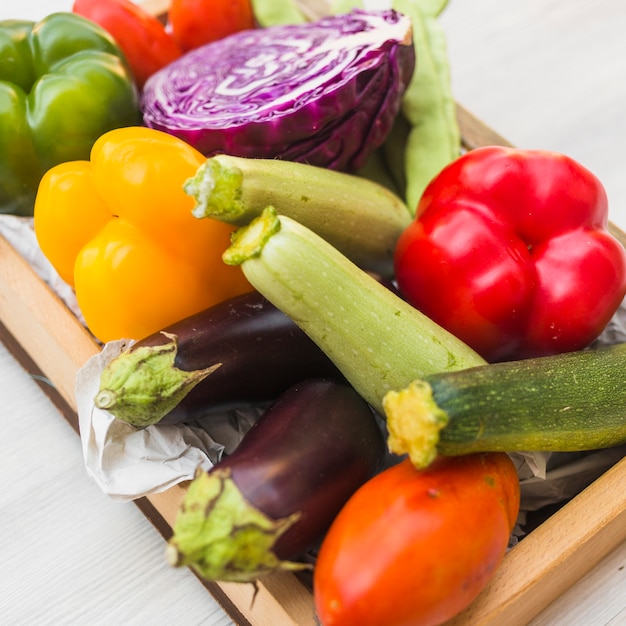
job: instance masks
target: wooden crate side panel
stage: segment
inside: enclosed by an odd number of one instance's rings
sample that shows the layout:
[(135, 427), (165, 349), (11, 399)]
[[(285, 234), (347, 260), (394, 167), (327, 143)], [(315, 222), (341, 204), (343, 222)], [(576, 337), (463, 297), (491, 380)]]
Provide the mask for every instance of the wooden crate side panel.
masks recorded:
[(64, 400), (76, 411), (74, 388), (76, 372), (99, 349), (92, 337), (61, 301), (33, 271), (28, 264), (13, 247), (0, 237), (0, 318), (7, 329), (17, 340), (45, 375), (49, 377)]
[(472, 605), (446, 626), (492, 625), (523, 626), (569, 588), (626, 539), (626, 491), (623, 487), (626, 474), (626, 459), (623, 459), (535, 530), (510, 551), (490, 583)]
[[(508, 554), (490, 584), (471, 607), (452, 622), (456, 625), (482, 624), (497, 625), (504, 619), (512, 624), (524, 624), (562, 593), (626, 538), (626, 493), (622, 488), (626, 478), (626, 460), (618, 464), (525, 539)], [(74, 382), (78, 368), (99, 349), (89, 334), (8, 243), (0, 237), (0, 319), (56, 387), (67, 402), (75, 411)], [(268, 577), (260, 582), (255, 596), (251, 585), (221, 583), (217, 585), (250, 622), (262, 626), (278, 623), (314, 624), (311, 592), (294, 576), (287, 573)], [(184, 484), (147, 498), (171, 528), (185, 489)]]
[(255, 584), (247, 583), (216, 583), (227, 595), (246, 619), (254, 626), (317, 626), (318, 622), (316, 618), (311, 592), (293, 574), (286, 572), (277, 572), (260, 579)]
[(470, 150), (483, 146), (497, 145), (511, 147), (513, 146), (502, 136), (488, 127), (479, 119), (461, 105), (456, 105), (457, 118), (461, 129), (462, 139), (462, 144), (465, 149)]
[(170, 5), (170, 0), (141, 0), (138, 4), (148, 13), (157, 17), (163, 21), (166, 20)]

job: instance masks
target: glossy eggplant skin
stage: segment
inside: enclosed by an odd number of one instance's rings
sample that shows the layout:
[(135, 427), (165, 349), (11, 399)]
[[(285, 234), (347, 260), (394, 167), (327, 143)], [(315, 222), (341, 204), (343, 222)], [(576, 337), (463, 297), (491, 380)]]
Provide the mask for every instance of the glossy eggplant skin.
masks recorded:
[(329, 380), (312, 379), (293, 386), (279, 397), (248, 432), (236, 450), (219, 464), (222, 469), (230, 468), (233, 480), (251, 503), (273, 519), (280, 519), (299, 511), (301, 518), (278, 540), (274, 551), (280, 559), (293, 558), (311, 548), (327, 529), (339, 510), (356, 489), (379, 470), (386, 450), (383, 434), (369, 405), (348, 385)]
[(208, 580), (250, 581), (265, 573), (278, 569), (305, 569), (311, 566), (302, 560), (305, 554), (318, 545), (339, 511), (357, 489), (381, 469), (385, 459), (386, 446), (382, 428), (370, 406), (346, 383), (328, 379), (309, 379), (293, 386), (279, 396), (245, 435), (237, 448), (207, 472), (199, 472), (190, 484), (178, 514), (168, 546), (170, 564), (179, 566), (188, 565)]
[[(343, 380), (343, 376), (321, 349), (288, 317), (257, 292), (253, 291), (230, 299), (174, 324), (163, 330), (176, 336), (178, 345), (174, 365), (184, 371), (202, 370), (217, 363), (222, 365), (195, 386), (177, 406), (161, 419), (161, 423), (173, 423), (193, 420), (203, 415), (271, 401), (295, 383), (312, 377), (329, 377)], [(135, 343), (132, 348), (161, 345), (168, 341), (166, 334), (158, 332)]]

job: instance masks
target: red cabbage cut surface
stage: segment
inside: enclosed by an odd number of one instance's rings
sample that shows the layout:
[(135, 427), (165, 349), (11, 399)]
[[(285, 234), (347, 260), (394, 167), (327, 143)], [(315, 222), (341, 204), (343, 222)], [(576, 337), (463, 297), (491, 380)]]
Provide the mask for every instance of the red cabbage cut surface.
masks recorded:
[(180, 137), (208, 156), (219, 153), (256, 158), (278, 158), (343, 170), (355, 169), (362, 166), (371, 152), (383, 143), (399, 110), (402, 96), (414, 71), (415, 57), (409, 18), (393, 10), (381, 11), (355, 10), (347, 14), (324, 18), (314, 23), (280, 26), (244, 31), (192, 51), (153, 75), (146, 84), (141, 98), (145, 125)]

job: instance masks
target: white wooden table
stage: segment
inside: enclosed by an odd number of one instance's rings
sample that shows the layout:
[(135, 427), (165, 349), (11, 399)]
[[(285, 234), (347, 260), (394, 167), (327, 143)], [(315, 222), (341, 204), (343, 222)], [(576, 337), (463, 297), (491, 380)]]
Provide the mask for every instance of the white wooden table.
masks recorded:
[[(0, 536), (0, 571), (4, 585), (0, 597), (0, 623), (11, 625), (114, 625), (207, 624), (222, 626), (233, 623), (189, 571), (169, 568), (163, 556), (164, 541), (134, 505), (114, 502), (103, 496), (83, 471), (79, 439), (38, 386), (0, 343)], [(626, 3), (622, 0), (452, 0), (441, 19), (447, 33), (455, 99), (519, 147), (555, 149), (575, 157), (601, 177), (609, 193), (612, 221), (626, 231), (626, 160), (622, 153), (626, 140)], [(617, 626), (626, 623), (626, 545), (621, 546), (532, 622), (532, 626)], [(69, 10), (71, 0), (2, 0), (0, 18), (37, 19), (54, 10)]]

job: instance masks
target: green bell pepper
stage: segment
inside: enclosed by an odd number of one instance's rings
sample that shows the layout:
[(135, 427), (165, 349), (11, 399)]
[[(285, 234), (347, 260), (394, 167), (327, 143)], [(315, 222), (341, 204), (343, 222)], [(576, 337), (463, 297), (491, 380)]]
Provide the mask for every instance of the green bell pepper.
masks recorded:
[(88, 159), (92, 145), (99, 136), (114, 128), (141, 124), (137, 90), (123, 54), (109, 34), (95, 23), (73, 13), (59, 12), (49, 15), (38, 23), (20, 20), (0, 20), (0, 213), (32, 215), (37, 188), (44, 173), (53, 166), (63, 162)]

